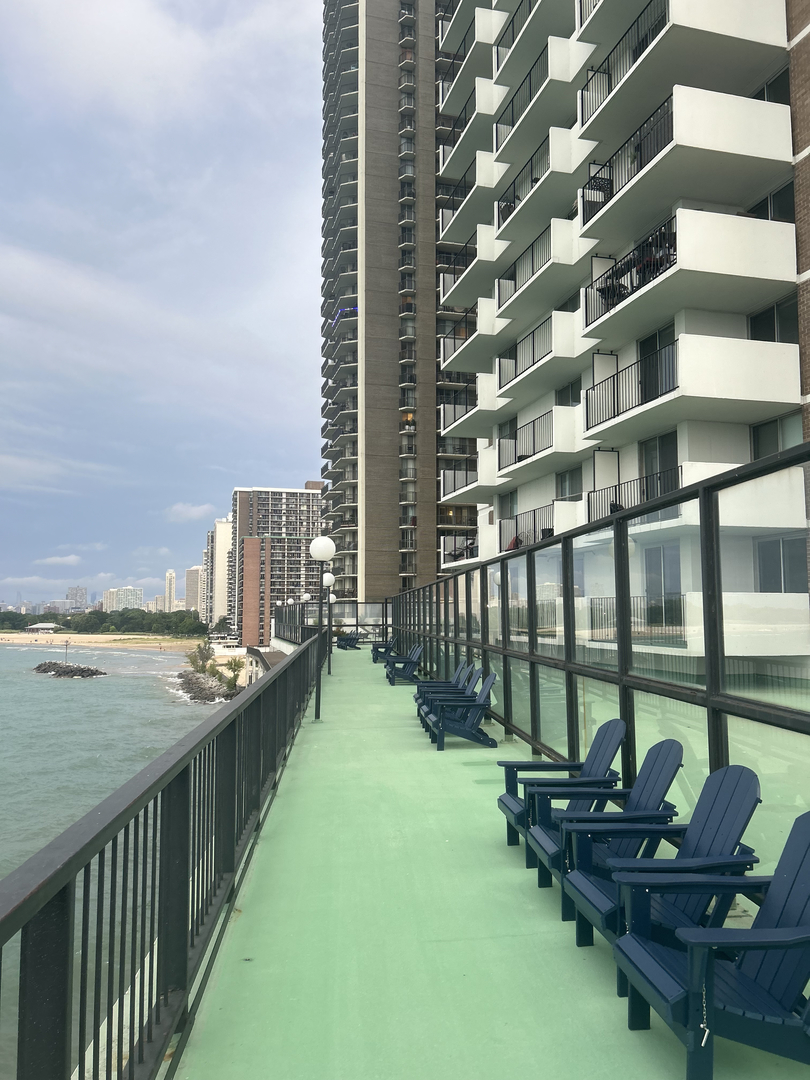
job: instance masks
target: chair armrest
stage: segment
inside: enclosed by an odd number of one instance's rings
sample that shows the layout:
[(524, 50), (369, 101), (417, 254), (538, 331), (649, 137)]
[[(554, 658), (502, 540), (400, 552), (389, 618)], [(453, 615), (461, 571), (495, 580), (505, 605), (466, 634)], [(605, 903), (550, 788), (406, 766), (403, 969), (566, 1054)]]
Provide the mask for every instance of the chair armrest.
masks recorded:
[(737, 894), (742, 892), (763, 891), (772, 883), (772, 877), (747, 877), (740, 875), (663, 874), (623, 873), (615, 873), (612, 878), (616, 884), (634, 889), (638, 888), (653, 893), (699, 893), (715, 895), (722, 894)]
[(577, 787), (585, 788), (590, 787), (605, 789), (612, 788), (617, 783), (619, 778), (588, 778), (574, 777), (562, 780), (526, 777), (518, 777), (516, 782), (541, 791), (547, 787), (563, 788), (567, 789)]
[(528, 771), (541, 771), (580, 770), (583, 766), (585, 762), (543, 762), (527, 761), (499, 761), (496, 763), (499, 767), (520, 769)]
[(753, 855), (736, 856), (717, 856), (701, 858), (645, 859), (626, 859), (610, 858), (606, 860), (611, 870), (617, 871), (642, 872), (654, 874), (663, 873), (678, 874), (701, 873), (716, 871), (721, 872), (725, 870), (741, 873), (752, 868), (759, 860)]
[(758, 929), (696, 928), (680, 928), (676, 930), (676, 936), (690, 947), (711, 948), (734, 950), (755, 949), (760, 950), (801, 948), (810, 944), (810, 928), (804, 926), (796, 927), (758, 930)]
[[(604, 799), (608, 797), (612, 800), (625, 801), (628, 797), (631, 789), (622, 789), (598, 787), (591, 788), (575, 786), (569, 786), (560, 781), (559, 786), (538, 788), (536, 794), (553, 798), (563, 798), (569, 793), (576, 798), (583, 798)], [(556, 808), (553, 812), (555, 816), (563, 816), (567, 814), (566, 810)]]
[(570, 812), (563, 810), (552, 810), (552, 818), (559, 821), (568, 829), (568, 822), (579, 822), (610, 823), (614, 821), (625, 822), (643, 822), (647, 821), (653, 824), (660, 822), (667, 824), (674, 814), (664, 811), (654, 811), (646, 812), (642, 811), (628, 812), (619, 810), (611, 812)]
[[(603, 837), (607, 836), (619, 838), (639, 838), (643, 839), (647, 837), (665, 839), (671, 837), (682, 836), (687, 828), (687, 824), (625, 824), (574, 823), (565, 826), (567, 831), (576, 834), (580, 833)], [(609, 860), (629, 864), (620, 868), (629, 869), (640, 860), (628, 859), (626, 860)], [(659, 862), (663, 860), (645, 860), (652, 862)], [(616, 814), (617, 818), (623, 815)]]

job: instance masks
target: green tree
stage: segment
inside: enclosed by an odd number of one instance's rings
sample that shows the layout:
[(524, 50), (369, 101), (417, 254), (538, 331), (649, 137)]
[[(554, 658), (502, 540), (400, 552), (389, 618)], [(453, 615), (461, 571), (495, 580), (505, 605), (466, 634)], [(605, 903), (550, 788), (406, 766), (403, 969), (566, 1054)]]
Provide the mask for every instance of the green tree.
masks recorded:
[(214, 655), (214, 649), (206, 642), (201, 642), (192, 650), (186, 654), (186, 656), (193, 671), (201, 673), (206, 671), (208, 665)]
[(236, 689), (239, 675), (245, 666), (245, 661), (240, 657), (233, 656), (229, 658), (225, 665), (226, 669), (232, 673), (226, 680), (226, 687), (230, 692)]
[(212, 633), (221, 634), (227, 634), (230, 632), (231, 628), (230, 624), (226, 616), (222, 616), (212, 629)]

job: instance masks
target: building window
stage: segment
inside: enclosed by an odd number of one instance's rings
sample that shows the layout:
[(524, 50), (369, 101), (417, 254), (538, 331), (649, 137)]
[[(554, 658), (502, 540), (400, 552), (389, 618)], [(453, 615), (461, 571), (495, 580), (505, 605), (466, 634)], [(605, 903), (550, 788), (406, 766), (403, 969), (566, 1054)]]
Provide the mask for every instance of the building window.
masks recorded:
[(651, 476), (677, 469), (678, 461), (677, 432), (671, 431), (639, 443), (639, 466), (641, 476)]
[(500, 424), (498, 428), (498, 439), (504, 439), (515, 438), (517, 429), (517, 418), (515, 417), (505, 422)]
[(750, 209), (749, 213), (758, 218), (791, 223), (795, 222), (794, 182), (791, 181), (762, 200)]
[(789, 69), (785, 68), (784, 70), (770, 80), (752, 96), (756, 99), (787, 105), (790, 105)]
[(573, 501), (580, 500), (582, 495), (582, 469), (580, 465), (569, 470), (562, 472), (556, 474), (556, 499), (568, 499)]
[(581, 377), (563, 387), (557, 390), (555, 394), (555, 404), (559, 406), (575, 406), (580, 404), (581, 400)]
[(795, 412), (785, 416), (752, 426), (751, 432), (752, 438), (752, 459), (756, 460), (777, 452), (802, 443), (802, 412)]
[(502, 519), (514, 518), (517, 514), (517, 491), (512, 491), (498, 496), (498, 517)]
[(749, 335), (751, 339), (763, 341), (774, 341), (799, 344), (798, 309), (797, 296), (793, 295), (782, 300), (760, 312), (749, 317)]
[(681, 591), (680, 545), (678, 541), (646, 548), (644, 552), (645, 580), (646, 595), (648, 600), (663, 600), (664, 597), (679, 596)]
[(663, 349), (674, 344), (675, 340), (675, 327), (673, 321), (638, 342), (638, 350), (639, 360), (643, 360), (658, 353)]
[(808, 593), (807, 544), (804, 535), (793, 538), (780, 538), (757, 541), (756, 546), (758, 581), (758, 591), (764, 593)]

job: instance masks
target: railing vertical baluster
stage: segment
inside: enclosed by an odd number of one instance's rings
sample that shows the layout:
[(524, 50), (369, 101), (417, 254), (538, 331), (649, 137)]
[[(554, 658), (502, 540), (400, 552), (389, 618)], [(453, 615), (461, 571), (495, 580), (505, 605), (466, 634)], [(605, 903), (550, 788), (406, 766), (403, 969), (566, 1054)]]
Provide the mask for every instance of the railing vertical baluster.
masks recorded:
[(124, 1002), (127, 985), (126, 980), (127, 946), (127, 907), (129, 879), (130, 827), (128, 823), (123, 830), (121, 901), (118, 960), (117, 1036), (117, 1060), (116, 1077), (121, 1078), (123, 1070), (124, 1012)]
[(114, 836), (111, 845), (110, 872), (110, 895), (107, 940), (107, 985), (106, 1008), (106, 1047), (105, 1066), (106, 1080), (112, 1080), (113, 1038), (113, 1016), (115, 985), (115, 930), (117, 903), (118, 837)]
[(151, 1042), (153, 1034), (153, 1016), (156, 1023), (160, 1023), (161, 1016), (160, 997), (156, 974), (156, 965), (158, 907), (160, 903), (160, 895), (157, 888), (158, 864), (159, 831), (163, 813), (163, 798), (161, 793), (160, 800), (160, 818), (158, 814), (158, 796), (153, 800), (151, 850), (150, 901), (149, 966), (149, 986), (147, 1032), (147, 1040)]
[(94, 986), (93, 1009), (93, 1080), (99, 1080), (100, 1074), (100, 1041), (103, 955), (102, 945), (104, 922), (104, 906), (106, 863), (106, 849), (102, 848), (98, 855), (97, 870), (96, 911), (96, 920), (94, 950)]
[(132, 887), (131, 910), (129, 1007), (128, 1068), (130, 1077), (134, 1077), (134, 1066), (136, 1031), (135, 1023), (136, 1011), (136, 989), (135, 985), (136, 975), (140, 968), (138, 961), (138, 935), (139, 915), (138, 910), (140, 867), (140, 813), (133, 819), (132, 858)]
[(138, 1047), (138, 1063), (143, 1063), (144, 1057), (143, 1036), (145, 1020), (146, 986), (147, 973), (146, 928), (147, 886), (150, 825), (149, 803), (143, 809), (143, 834), (141, 859), (142, 865), (141, 888), (141, 914), (139, 962), (140, 975), (138, 1021), (138, 1030), (139, 1034)]
[(82, 883), (82, 911), (80, 961), (78, 1038), (77, 1054), (78, 1058), (78, 1069), (80, 1080), (84, 1080), (86, 1070), (85, 1065), (87, 1040), (88, 978), (90, 913), (91, 867), (89, 861), (84, 867)]
[(191, 794), (190, 769), (187, 765), (162, 791), (160, 842), (160, 891), (158, 972), (159, 988), (167, 1005), (170, 991), (186, 991), (188, 981), (189, 898), (190, 815), (190, 800)]
[(235, 866), (236, 832), (236, 724), (234, 720), (217, 737), (216, 770), (217, 808), (216, 845), (217, 870), (220, 875), (233, 873)]

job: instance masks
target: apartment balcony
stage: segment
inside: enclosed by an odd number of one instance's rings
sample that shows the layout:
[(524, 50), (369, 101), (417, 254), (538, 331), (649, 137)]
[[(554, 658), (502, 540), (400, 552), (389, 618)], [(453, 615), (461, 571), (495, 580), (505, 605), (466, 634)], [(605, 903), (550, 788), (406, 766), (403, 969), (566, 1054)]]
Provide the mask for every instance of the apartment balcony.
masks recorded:
[(477, 561), (479, 556), (478, 530), (470, 530), (472, 531), (441, 535), (439, 545), (440, 564), (443, 569), (454, 567), (461, 570), (461, 564)]
[(582, 189), (582, 235), (598, 238), (609, 251), (638, 229), (638, 223), (659, 221), (677, 201), (687, 199), (747, 207), (765, 191), (776, 189), (791, 179), (793, 166), (790, 112), (788, 106), (677, 85), (670, 96), (600, 169), (591, 165), (592, 174)]
[(442, 406), (441, 417), (441, 435), (456, 436), (468, 438), (491, 438), (493, 425), (498, 422), (499, 409), (504, 402), (497, 398), (496, 376), (486, 374), (478, 374), (476, 387), (468, 387), (455, 396), (453, 402)]
[(577, 137), (572, 130), (554, 127), (549, 130), (547, 138), (533, 152), (528, 148), (526, 153), (531, 155), (520, 168), (515, 170), (514, 178), (498, 199), (496, 221), (497, 239), (512, 240), (525, 240), (526, 235), (536, 235), (552, 217), (567, 217), (570, 212), (574, 191), (586, 181), (588, 174), (588, 162), (597, 144)]
[(497, 240), (493, 225), (479, 225), (471, 238), (456, 254), (450, 257), (441, 276), (442, 302), (455, 306), (467, 307), (474, 304), (480, 295), (491, 292), (492, 282), (507, 267), (514, 257), (513, 249), (517, 246), (507, 241)]
[(589, 437), (596, 437), (611, 446), (646, 438), (686, 420), (700, 420), (729, 423), (753, 424), (800, 406), (798, 346), (782, 343), (682, 334), (675, 343), (619, 371), (588, 389), (585, 394), (585, 428)]
[(574, 6), (567, 0), (520, 0), (516, 7), (512, 4), (497, 5), (504, 8), (508, 6), (515, 8), (497, 39), (494, 53), (495, 77), (499, 82), (513, 86), (518, 84), (528, 72), (537, 55), (537, 43), (552, 38), (571, 39), (575, 29)]
[(477, 372), (492, 372), (493, 359), (500, 346), (506, 343), (509, 320), (498, 317), (495, 299), (481, 298), (476, 306), (468, 311), (455, 327), (439, 340), (439, 359), (443, 368), (460, 371)]
[(581, 316), (579, 312), (554, 311), (544, 322), (500, 354), (497, 364), (498, 393), (501, 401), (509, 403), (507, 413), (502, 408), (496, 421), (510, 415), (563, 384), (570, 375), (573, 360), (583, 358), (598, 349), (598, 339), (583, 337), (581, 333)]
[(472, 91), (477, 77), (489, 79), (492, 75), (492, 47), (507, 18), (504, 13), (476, 7), (471, 21), (451, 60), (450, 69), (452, 81), (440, 95), (439, 105), (442, 111), (453, 115), (458, 113)]
[(455, 54), (462, 42), (469, 26), (470, 22), (474, 17), (478, 0), (457, 0), (452, 6), (452, 10), (444, 15), (439, 24), (439, 48), (442, 53)]
[(674, 217), (650, 234), (645, 240), (592, 282), (585, 290), (585, 324), (588, 333), (600, 338), (605, 351), (646, 335), (672, 318), (673, 313), (685, 309), (707, 309), (730, 312), (747, 313), (769, 305), (795, 286), (796, 269), (795, 227), (791, 224), (716, 213), (679, 209)]
[(593, 449), (594, 443), (583, 436), (583, 405), (573, 406), (557, 406), (531, 421), (518, 427), (514, 436), (497, 439), (498, 473), (499, 479), (511, 481), (510, 488), (553, 472), (566, 470), (581, 462)]
[(553, 219), (548, 226), (497, 279), (496, 290), (498, 317), (510, 319), (510, 332), (516, 336), (521, 335), (536, 321), (538, 312), (547, 311), (569, 296), (590, 270), (590, 257), (598, 241), (580, 238), (577, 222), (566, 219)]
[[(678, 490), (682, 487), (683, 469), (679, 466), (606, 487), (587, 492), (588, 521), (595, 521), (623, 509), (639, 506), (662, 495)], [(668, 515), (670, 511), (663, 511), (661, 515)]]
[(455, 121), (450, 132), (438, 150), (438, 172), (442, 178), (461, 178), (475, 159), (477, 148), (490, 145), (490, 131), (495, 115), (500, 109), (503, 98), (508, 91), (487, 79), (475, 78), (475, 90), (466, 101)]
[[(502, 552), (514, 550), (537, 543), (553, 535), (575, 528), (584, 523), (584, 505), (580, 496), (567, 500), (556, 500), (543, 506), (519, 513), (513, 517), (499, 519), (498, 524), (498, 550)], [(545, 611), (547, 623), (549, 612)]]
[(780, 0), (716, 0), (699, 6), (687, 0), (652, 0), (631, 24), (624, 25), (622, 38), (596, 70), (592, 71), (580, 95), (579, 110), (583, 137), (613, 144), (625, 139), (627, 131), (639, 126), (650, 112), (650, 105), (667, 97), (676, 83), (744, 96), (751, 93), (751, 72), (767, 73), (783, 60), (786, 47), (784, 3)]
[(439, 211), (440, 238), (442, 242), (463, 244), (480, 223), (486, 224), (492, 221), (492, 209), (496, 198), (495, 191), (508, 167), (504, 164), (495, 162), (492, 152), (477, 149), (473, 162), (463, 176), (446, 195), (437, 197), (442, 200)]
[(495, 446), (480, 448), (477, 455), (458, 462), (452, 470), (443, 470), (441, 476), (441, 503), (491, 503), (497, 491), (504, 487), (504, 482), (498, 478)]

